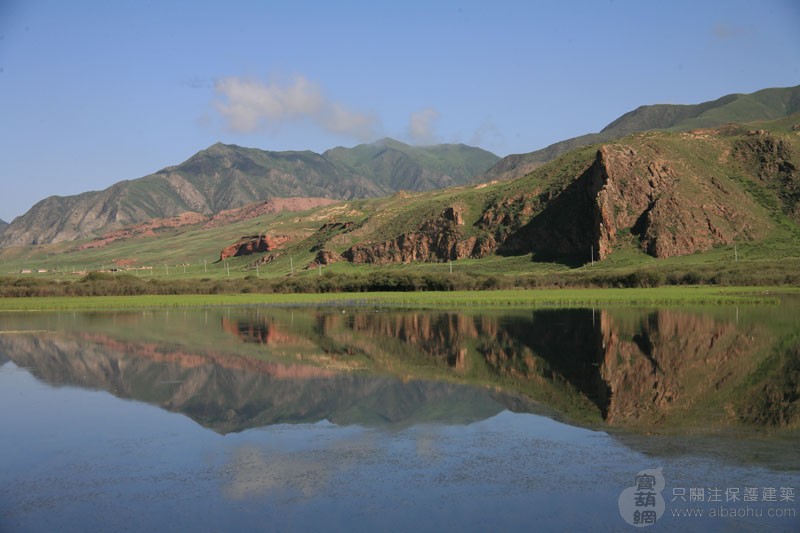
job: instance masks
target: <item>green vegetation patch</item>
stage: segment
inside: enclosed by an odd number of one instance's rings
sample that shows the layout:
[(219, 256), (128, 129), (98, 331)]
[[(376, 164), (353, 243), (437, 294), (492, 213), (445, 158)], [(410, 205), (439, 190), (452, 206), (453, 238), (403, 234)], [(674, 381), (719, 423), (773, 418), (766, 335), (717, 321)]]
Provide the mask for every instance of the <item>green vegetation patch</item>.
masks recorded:
[[(379, 306), (427, 309), (460, 309), (464, 307), (477, 308), (547, 306), (582, 307), (594, 305), (671, 305), (743, 303), (768, 303), (777, 301), (775, 293), (761, 288), (680, 286), (676, 287), (615, 289), (550, 289), (528, 290), (398, 292), (299, 294), (229, 294), (209, 295), (203, 294), (16, 298), (0, 299), (0, 311), (68, 310), (91, 309), (124, 309), (170, 307), (199, 307), (241, 305), (285, 306)], [(800, 289), (783, 289), (782, 292), (800, 292)]]

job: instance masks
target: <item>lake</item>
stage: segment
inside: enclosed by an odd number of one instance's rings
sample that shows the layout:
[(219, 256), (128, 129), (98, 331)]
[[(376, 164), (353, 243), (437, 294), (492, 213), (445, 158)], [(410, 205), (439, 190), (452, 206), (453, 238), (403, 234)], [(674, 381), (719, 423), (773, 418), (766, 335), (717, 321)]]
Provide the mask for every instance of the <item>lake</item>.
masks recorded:
[(676, 308), (538, 309), (498, 311), (427, 312), (329, 306), (315, 309), (256, 307), (101, 312), (1, 313), (0, 321), (0, 531), (437, 531), (630, 530), (634, 524), (655, 530), (722, 531), (796, 531), (800, 469), (800, 317), (798, 301), (787, 298), (781, 304)]

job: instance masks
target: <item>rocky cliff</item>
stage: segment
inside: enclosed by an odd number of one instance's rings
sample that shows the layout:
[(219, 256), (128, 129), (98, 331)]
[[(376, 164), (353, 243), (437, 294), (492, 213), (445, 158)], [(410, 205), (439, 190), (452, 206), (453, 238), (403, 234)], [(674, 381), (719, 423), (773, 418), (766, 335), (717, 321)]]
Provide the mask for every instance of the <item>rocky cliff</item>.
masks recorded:
[(219, 262), (229, 258), (268, 252), (274, 251), (279, 248), (284, 244), (292, 240), (292, 236), (282, 235), (259, 235), (243, 236), (236, 242), (224, 248), (220, 253)]
[(342, 254), (345, 259), (353, 263), (369, 263), (376, 264), (422, 262), (450, 260), (468, 257), (480, 257), (490, 252), (492, 248), (484, 246), (483, 240), (479, 242), (477, 237), (464, 237), (463, 230), (464, 222), (461, 209), (457, 206), (447, 208), (436, 217), (423, 222), (417, 230), (402, 234), (392, 239), (379, 243), (365, 243), (351, 247)]
[[(800, 222), (800, 173), (797, 166), (797, 152), (787, 140), (775, 136), (765, 130), (750, 130), (745, 137), (736, 143), (733, 148), (733, 156), (750, 173), (758, 178), (759, 182), (775, 193), (783, 211), (796, 222)], [(800, 119), (797, 124), (793, 126), (793, 131), (799, 131)]]
[[(446, 197), (449, 206), (411, 226), (408, 210), (391, 204), (362, 222), (358, 242), (342, 250), (342, 257), (349, 262), (378, 264), (440, 261), (484, 257), (493, 253), (505, 255), (532, 254), (535, 260), (568, 260), (579, 264), (604, 259), (620, 248), (633, 246), (658, 259), (706, 251), (716, 246), (759, 240), (771, 232), (779, 216), (797, 217), (800, 188), (794, 150), (797, 134), (774, 135), (764, 131), (732, 126), (710, 130), (696, 130), (681, 134), (661, 133), (640, 134), (592, 149), (582, 149), (516, 180), (462, 189)], [(375, 235), (396, 232), (390, 239), (370, 239), (370, 227)]]
[(753, 200), (741, 191), (728, 186), (720, 180), (699, 175), (682, 160), (671, 157), (661, 150), (656, 143), (647, 143), (635, 147), (621, 143), (602, 146), (597, 152), (593, 164), (549, 202), (526, 224), (510, 235), (501, 245), (501, 253), (531, 252), (548, 257), (582, 257), (586, 260), (606, 258), (615, 248), (622, 235), (630, 234), (636, 237), (642, 249), (654, 257), (662, 258), (708, 250), (716, 244), (729, 244), (736, 240), (751, 240), (762, 236), (770, 228), (763, 219), (753, 213), (758, 210)]

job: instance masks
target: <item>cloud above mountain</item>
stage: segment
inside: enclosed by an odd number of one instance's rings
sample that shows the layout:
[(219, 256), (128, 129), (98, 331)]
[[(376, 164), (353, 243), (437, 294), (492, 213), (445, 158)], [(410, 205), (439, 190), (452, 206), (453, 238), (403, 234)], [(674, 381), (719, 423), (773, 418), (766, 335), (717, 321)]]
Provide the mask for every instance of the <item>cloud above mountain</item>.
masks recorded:
[(435, 130), (436, 123), (440, 116), (439, 112), (432, 108), (427, 108), (422, 110), (415, 112), (410, 115), (408, 130), (408, 136), (411, 141), (416, 144), (432, 144), (438, 141)]
[(220, 98), (214, 102), (215, 109), (225, 120), (228, 127), (234, 131), (241, 133), (248, 133), (262, 129), (277, 128), (284, 124), (307, 121), (328, 132), (353, 138), (362, 141), (369, 141), (379, 136), (380, 122), (374, 115), (349, 108), (345, 104), (329, 99), (319, 85), (298, 74), (286, 83), (273, 82), (265, 83), (259, 80), (236, 77), (223, 78), (216, 81), (214, 89)]

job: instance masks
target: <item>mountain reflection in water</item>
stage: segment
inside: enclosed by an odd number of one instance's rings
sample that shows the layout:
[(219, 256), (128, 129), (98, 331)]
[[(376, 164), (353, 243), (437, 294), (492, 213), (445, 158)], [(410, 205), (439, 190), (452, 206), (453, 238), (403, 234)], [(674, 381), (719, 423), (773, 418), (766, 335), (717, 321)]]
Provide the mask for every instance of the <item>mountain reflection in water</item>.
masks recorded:
[(15, 314), (4, 319), (5, 330), (48, 329), (47, 333), (0, 334), (0, 354), (50, 384), (99, 389), (182, 413), (223, 434), (271, 424), (328, 420), (337, 424), (406, 425), (421, 422), (467, 423), (488, 418), (504, 410), (544, 413), (577, 423), (643, 429), (746, 427), (797, 428), (799, 422), (800, 342), (795, 325), (778, 310), (747, 310), (751, 318), (739, 321), (739, 309), (653, 309), (552, 309), (499, 313), (413, 312), (359, 310), (233, 309), (178, 312), (108, 313), (49, 315), (43, 320)]

